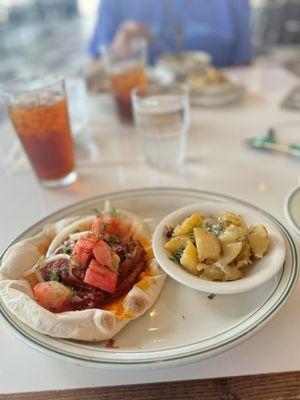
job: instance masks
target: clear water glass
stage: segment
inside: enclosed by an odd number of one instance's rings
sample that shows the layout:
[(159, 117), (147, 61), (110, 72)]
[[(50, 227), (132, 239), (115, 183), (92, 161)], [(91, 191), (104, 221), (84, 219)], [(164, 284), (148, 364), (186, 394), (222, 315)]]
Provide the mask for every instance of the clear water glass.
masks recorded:
[(137, 88), (132, 91), (132, 99), (135, 123), (142, 140), (144, 152), (147, 163), (153, 167), (161, 170), (175, 168), (183, 164), (185, 158), (187, 133), (189, 125), (189, 107), (188, 88), (184, 85), (170, 85), (164, 86), (157, 84), (150, 84), (152, 85), (142, 86)]

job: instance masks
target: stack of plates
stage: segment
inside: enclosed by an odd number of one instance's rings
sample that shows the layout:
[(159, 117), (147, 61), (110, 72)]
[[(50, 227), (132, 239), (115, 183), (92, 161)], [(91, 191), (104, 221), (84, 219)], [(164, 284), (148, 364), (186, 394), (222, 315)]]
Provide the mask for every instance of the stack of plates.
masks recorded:
[(239, 101), (243, 98), (245, 94), (245, 90), (244, 86), (238, 83), (230, 82), (226, 83), (218, 84), (206, 86), (200, 88), (191, 86), (190, 91), (191, 104), (196, 106), (209, 107), (216, 107), (234, 103)]

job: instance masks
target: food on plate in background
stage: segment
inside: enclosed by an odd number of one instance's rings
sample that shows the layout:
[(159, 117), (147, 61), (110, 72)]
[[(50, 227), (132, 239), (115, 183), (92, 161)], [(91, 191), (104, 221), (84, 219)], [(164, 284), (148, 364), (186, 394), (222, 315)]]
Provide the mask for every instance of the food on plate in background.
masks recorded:
[(188, 217), (179, 225), (175, 226), (167, 225), (165, 228), (166, 235), (169, 239), (165, 245), (165, 249), (170, 253), (170, 257), (186, 270), (202, 279), (218, 281), (230, 281), (242, 278), (246, 273), (247, 267), (257, 259), (262, 259), (268, 250), (269, 242), (269, 236), (267, 230), (263, 225), (259, 225), (248, 227), (242, 216), (228, 211), (223, 211), (217, 216), (193, 214)]
[(54, 337), (69, 338), (88, 341), (110, 339), (128, 323), (146, 312), (156, 300), (163, 286), (165, 275), (158, 266), (153, 256), (150, 236), (147, 227), (139, 217), (126, 211), (109, 208), (105, 211), (83, 217), (74, 217), (45, 226), (44, 231), (11, 247), (4, 258), (0, 270), (4, 274), (4, 278), (0, 283), (0, 296), (13, 313), (23, 322), (38, 331)]
[(196, 73), (196, 72), (192, 74), (188, 77), (188, 83), (194, 88), (204, 88), (212, 86), (221, 85), (227, 85), (231, 82), (230, 81), (226, 75), (216, 68), (215, 68), (211, 66), (206, 69), (204, 73)]
[(187, 51), (179, 53), (167, 53), (161, 56), (158, 60), (157, 65), (168, 69), (173, 72), (178, 80), (185, 80), (190, 74), (197, 73), (204, 73), (211, 61), (211, 57), (208, 53), (200, 51)]
[(245, 89), (243, 85), (230, 79), (228, 76), (216, 68), (210, 66), (204, 72), (195, 72), (189, 75), (187, 81), (190, 91), (191, 104), (194, 106), (213, 107), (223, 106), (240, 101), (245, 97)]

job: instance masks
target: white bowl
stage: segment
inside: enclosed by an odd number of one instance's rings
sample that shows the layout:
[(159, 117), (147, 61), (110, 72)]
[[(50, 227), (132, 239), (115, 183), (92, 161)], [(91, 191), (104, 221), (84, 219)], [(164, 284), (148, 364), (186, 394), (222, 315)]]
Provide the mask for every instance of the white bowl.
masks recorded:
[[(246, 292), (254, 289), (273, 278), (280, 270), (284, 264), (286, 253), (285, 242), (278, 228), (268, 219), (259, 213), (234, 204), (216, 203), (205, 203), (194, 204), (179, 209), (173, 212), (164, 218), (157, 227), (153, 236), (153, 249), (155, 257), (162, 268), (174, 279), (184, 285), (203, 292), (218, 294), (230, 294)], [(254, 262), (248, 269), (245, 277), (235, 281), (222, 282), (205, 280), (193, 275), (184, 269), (177, 263), (171, 260), (169, 252), (165, 250), (164, 246), (168, 239), (165, 235), (164, 228), (166, 224), (178, 224), (193, 213), (198, 213), (208, 215), (218, 215), (223, 210), (230, 211), (239, 214), (243, 216), (248, 226), (263, 223), (269, 232), (270, 241), (269, 248), (265, 256), (261, 259)]]

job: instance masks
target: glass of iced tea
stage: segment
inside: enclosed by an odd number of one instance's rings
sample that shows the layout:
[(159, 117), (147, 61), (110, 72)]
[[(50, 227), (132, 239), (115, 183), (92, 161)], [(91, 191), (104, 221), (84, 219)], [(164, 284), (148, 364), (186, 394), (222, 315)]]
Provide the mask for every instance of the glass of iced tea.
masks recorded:
[(113, 45), (109, 47), (103, 47), (102, 51), (105, 67), (109, 77), (117, 108), (119, 117), (122, 122), (129, 123), (133, 122), (133, 117), (131, 101), (131, 92), (134, 87), (147, 84), (147, 75), (146, 71), (147, 57), (147, 43), (143, 40), (136, 40), (126, 48), (117, 48)]
[(64, 186), (75, 181), (77, 177), (74, 167), (74, 159), (70, 125), (66, 95), (65, 91), (64, 80), (60, 78), (51, 76), (44, 76), (42, 77), (33, 77), (22, 79), (17, 79), (6, 83), (1, 86), (2, 95), (6, 104), (9, 117), (24, 148), (36, 174), (39, 179), (45, 186), (50, 187)]

